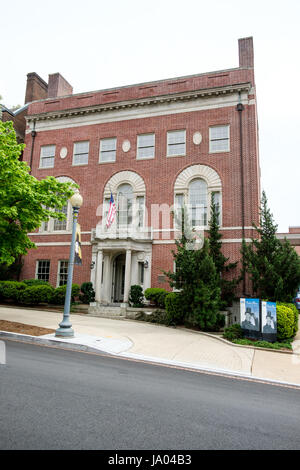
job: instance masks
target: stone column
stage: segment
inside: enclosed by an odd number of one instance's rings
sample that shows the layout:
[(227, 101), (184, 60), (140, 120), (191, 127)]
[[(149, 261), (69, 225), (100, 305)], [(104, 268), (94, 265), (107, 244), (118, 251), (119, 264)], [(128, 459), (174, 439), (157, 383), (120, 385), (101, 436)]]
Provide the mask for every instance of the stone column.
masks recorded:
[(103, 254), (103, 250), (99, 250), (97, 254), (96, 274), (96, 279), (95, 298), (96, 302), (100, 302), (101, 300), (101, 288), (102, 270)]
[(131, 284), (131, 250), (129, 249), (127, 250), (126, 251), (125, 271), (124, 296), (124, 298), (123, 302), (128, 304), (129, 292)]

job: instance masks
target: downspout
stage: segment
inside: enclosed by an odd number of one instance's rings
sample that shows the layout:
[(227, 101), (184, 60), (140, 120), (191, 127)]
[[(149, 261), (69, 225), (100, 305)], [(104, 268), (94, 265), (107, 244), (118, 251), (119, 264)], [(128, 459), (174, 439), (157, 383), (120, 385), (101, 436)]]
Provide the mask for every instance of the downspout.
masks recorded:
[(30, 162), (30, 170), (29, 174), (31, 174), (32, 170), (33, 153), (34, 149), (34, 143), (37, 132), (35, 130), (35, 120), (33, 123), (33, 130), (31, 131), (32, 141), (31, 147)]
[[(242, 231), (242, 236), (243, 242), (245, 239), (245, 207), (244, 184), (244, 173), (243, 150), (243, 143), (242, 120), (242, 114), (244, 107), (241, 101), (241, 94), (239, 91), (239, 101), (237, 105), (237, 110), (239, 114), (239, 125), (240, 147), (240, 168), (241, 190), (241, 209)], [(245, 278), (244, 265), (244, 254), (242, 254), (243, 272), (243, 294), (245, 294), (246, 288)]]

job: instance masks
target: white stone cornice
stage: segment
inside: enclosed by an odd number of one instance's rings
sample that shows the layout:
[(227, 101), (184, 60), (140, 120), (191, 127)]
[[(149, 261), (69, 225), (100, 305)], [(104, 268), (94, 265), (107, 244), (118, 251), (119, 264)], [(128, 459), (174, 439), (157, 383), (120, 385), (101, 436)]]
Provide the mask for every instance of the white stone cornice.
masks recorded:
[(52, 111), (30, 115), (26, 117), (28, 123), (41, 121), (58, 120), (66, 118), (74, 118), (86, 115), (90, 115), (114, 111), (118, 111), (127, 109), (136, 108), (181, 102), (192, 101), (200, 98), (217, 97), (240, 92), (249, 94), (251, 88), (251, 84), (247, 82), (247, 83), (236, 84), (217, 87), (177, 93), (138, 99), (102, 104), (100, 105)]

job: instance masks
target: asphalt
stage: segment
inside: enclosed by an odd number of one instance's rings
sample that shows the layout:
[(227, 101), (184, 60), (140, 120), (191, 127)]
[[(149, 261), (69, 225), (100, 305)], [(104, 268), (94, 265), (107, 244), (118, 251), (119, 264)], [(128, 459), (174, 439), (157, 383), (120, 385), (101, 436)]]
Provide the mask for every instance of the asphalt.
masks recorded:
[[(7, 340), (7, 364), (0, 366), (1, 379), (0, 394), (0, 449), (77, 449), (114, 449), (112, 456), (117, 450), (144, 449), (210, 449), (214, 450), (231, 449), (300, 449), (300, 411), (299, 390), (194, 372), (138, 362), (110, 355), (106, 356), (21, 343)], [(143, 464), (142, 469), (152, 467)]]
[[(189, 369), (208, 371), (228, 375), (263, 381), (296, 386), (300, 387), (300, 332), (295, 339), (292, 352), (282, 352), (235, 345), (213, 335), (179, 328), (174, 328), (130, 320), (119, 320), (95, 317), (87, 315), (71, 315), (71, 321), (74, 332), (74, 337), (69, 339), (57, 338), (53, 334), (36, 337), (14, 333), (0, 332), (0, 339), (9, 338), (46, 345), (86, 351), (103, 353), (130, 359)], [(48, 328), (56, 330), (62, 318), (61, 313), (0, 306), (0, 319)]]

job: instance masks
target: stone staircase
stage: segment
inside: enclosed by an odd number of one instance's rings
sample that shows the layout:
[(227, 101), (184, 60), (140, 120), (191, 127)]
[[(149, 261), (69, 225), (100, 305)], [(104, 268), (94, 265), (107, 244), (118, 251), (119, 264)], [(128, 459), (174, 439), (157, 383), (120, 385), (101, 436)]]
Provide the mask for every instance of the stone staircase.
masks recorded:
[(126, 308), (122, 308), (120, 304), (109, 304), (105, 305), (103, 304), (99, 304), (95, 302), (94, 305), (90, 305), (88, 310), (88, 314), (92, 316), (100, 317), (105, 318), (121, 319), (125, 319), (126, 312)]

